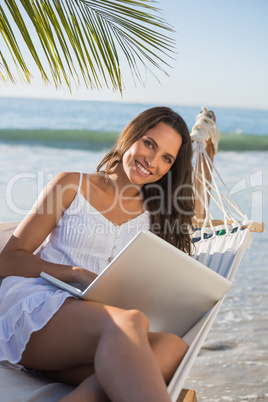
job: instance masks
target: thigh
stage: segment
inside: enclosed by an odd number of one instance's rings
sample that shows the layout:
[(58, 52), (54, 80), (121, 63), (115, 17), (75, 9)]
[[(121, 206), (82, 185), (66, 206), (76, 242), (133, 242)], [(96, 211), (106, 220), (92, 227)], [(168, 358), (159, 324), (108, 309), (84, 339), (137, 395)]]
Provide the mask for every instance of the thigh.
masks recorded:
[(78, 366), (92, 364), (94, 360), (95, 353), (100, 339), (107, 327), (115, 322), (124, 312), (124, 310), (98, 303), (74, 299), (72, 298), (66, 300), (59, 310), (43, 328), (32, 334), (21, 359), (20, 363), (27, 368), (31, 368), (41, 370), (64, 370)]
[(75, 386), (77, 386), (83, 381), (87, 378), (95, 374), (94, 366), (92, 365), (81, 365), (83, 366), (74, 367), (67, 369), (59, 371), (42, 371), (42, 374), (46, 376), (49, 379), (58, 382), (60, 382)]

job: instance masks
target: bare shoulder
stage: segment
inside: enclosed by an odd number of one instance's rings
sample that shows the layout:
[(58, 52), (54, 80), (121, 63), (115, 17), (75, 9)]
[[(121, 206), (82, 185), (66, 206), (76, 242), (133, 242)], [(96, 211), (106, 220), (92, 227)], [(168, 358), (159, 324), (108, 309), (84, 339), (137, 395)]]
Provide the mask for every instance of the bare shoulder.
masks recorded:
[(54, 184), (69, 185), (74, 185), (74, 187), (77, 183), (77, 188), (79, 183), (80, 177), (80, 173), (78, 172), (60, 172), (53, 178), (51, 182)]
[(58, 196), (60, 193), (63, 204), (64, 209), (68, 208), (68, 207), (74, 198), (78, 190), (80, 179), (80, 173), (78, 172), (62, 172), (58, 174), (51, 180), (51, 181), (49, 185), (53, 190), (53, 192), (57, 192)]
[(15, 247), (32, 252), (39, 246), (53, 229), (64, 212), (70, 205), (76, 194), (78, 189), (80, 177), (80, 173), (71, 173), (63, 172), (56, 175), (48, 184), (41, 193), (38, 198), (33, 207), (15, 230), (13, 238), (13, 243), (10, 241), (10, 247)]
[(105, 174), (102, 172), (93, 172), (95, 173), (84, 174), (83, 177), (82, 188), (82, 192), (86, 195), (88, 195), (91, 191), (97, 192), (105, 190), (106, 186)]

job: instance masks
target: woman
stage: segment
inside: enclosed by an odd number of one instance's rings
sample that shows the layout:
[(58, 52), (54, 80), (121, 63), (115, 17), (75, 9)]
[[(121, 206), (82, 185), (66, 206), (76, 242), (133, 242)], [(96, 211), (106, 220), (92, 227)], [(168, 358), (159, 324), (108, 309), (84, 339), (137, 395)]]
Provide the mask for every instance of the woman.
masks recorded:
[(188, 347), (177, 335), (165, 333), (149, 333), (147, 319), (141, 312), (133, 310), (125, 311), (114, 307), (76, 299), (69, 294), (46, 283), (39, 277), (42, 270), (66, 282), (76, 282), (85, 288), (141, 229), (149, 229), (172, 244), (189, 253), (191, 246), (189, 230), (193, 213), (193, 198), (191, 182), (191, 142), (187, 127), (182, 118), (171, 109), (164, 107), (155, 107), (142, 113), (129, 123), (113, 148), (101, 162), (95, 174), (64, 173), (58, 174), (45, 189), (30, 212), (21, 223), (0, 255), (0, 276), (5, 277), (0, 289), (0, 340), (0, 360), (3, 365), (8, 362), (19, 368), (40, 370), (50, 378), (78, 386), (62, 400), (69, 401), (170, 401), (166, 387)]

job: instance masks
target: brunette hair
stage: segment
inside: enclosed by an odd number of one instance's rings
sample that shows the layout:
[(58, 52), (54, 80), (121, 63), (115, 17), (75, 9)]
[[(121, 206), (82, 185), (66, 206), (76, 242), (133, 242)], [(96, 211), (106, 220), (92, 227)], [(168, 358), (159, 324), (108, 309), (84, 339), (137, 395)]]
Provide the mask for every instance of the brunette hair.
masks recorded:
[(192, 146), (189, 131), (185, 122), (177, 113), (170, 108), (166, 107), (153, 107), (141, 113), (136, 117), (127, 125), (111, 150), (102, 160), (97, 168), (98, 172), (105, 164), (105, 172), (109, 173), (117, 164), (121, 162), (124, 154), (135, 142), (145, 135), (147, 131), (162, 122), (171, 127), (182, 137), (182, 143), (175, 161), (168, 172), (157, 182), (145, 184), (141, 190), (143, 197), (143, 202), (150, 214), (151, 225), (150, 230), (157, 235), (187, 253), (191, 254), (192, 243), (190, 235), (190, 231), (192, 230), (191, 219), (194, 214), (194, 199), (192, 181)]

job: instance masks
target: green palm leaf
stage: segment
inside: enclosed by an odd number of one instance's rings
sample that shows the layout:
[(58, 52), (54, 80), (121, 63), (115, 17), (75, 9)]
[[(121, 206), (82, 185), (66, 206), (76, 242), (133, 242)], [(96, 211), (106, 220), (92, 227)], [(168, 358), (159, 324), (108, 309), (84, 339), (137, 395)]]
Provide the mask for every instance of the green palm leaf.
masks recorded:
[[(123, 78), (121, 68), (124, 58), (127, 62), (133, 76), (143, 83), (141, 68), (147, 72), (154, 74), (152, 67), (164, 72), (167, 65), (166, 58), (170, 57), (174, 44), (169, 35), (172, 30), (158, 14), (159, 10), (152, 5), (153, 0), (50, 0), (4, 0), (4, 6), (0, 5), (0, 32), (3, 40), (1, 44), (0, 55), (0, 80), (16, 82), (16, 74), (27, 82), (31, 81), (32, 75), (20, 49), (22, 45), (31, 54), (31, 68), (35, 64), (38, 68), (44, 82), (48, 84), (52, 78), (57, 89), (65, 83), (70, 90), (73, 83), (78, 86), (81, 80), (90, 88), (101, 88), (103, 84), (121, 92), (123, 87)], [(17, 72), (14, 76), (14, 66)]]

